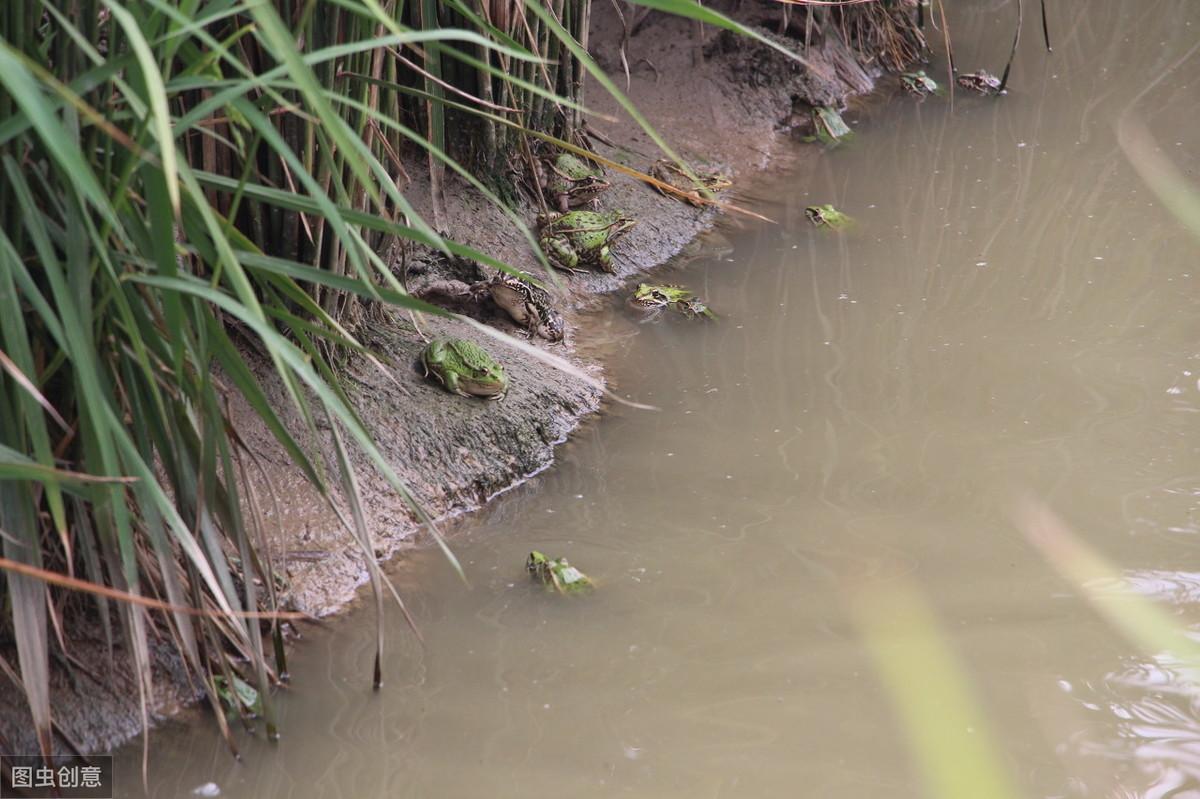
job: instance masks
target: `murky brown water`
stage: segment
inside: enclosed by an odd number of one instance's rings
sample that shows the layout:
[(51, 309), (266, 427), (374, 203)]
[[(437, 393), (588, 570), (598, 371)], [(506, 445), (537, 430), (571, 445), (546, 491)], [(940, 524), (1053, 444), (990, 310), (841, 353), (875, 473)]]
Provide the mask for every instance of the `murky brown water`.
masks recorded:
[[(928, 597), (999, 742), (1001, 761), (1024, 796), (1200, 796), (1200, 718), (1175, 665), (1127, 644), (1037, 553), (1011, 520), (1017, 499), (1028, 494), (1045, 501), (1126, 571), (1125, 589), (1159, 599), (1184, 623), (1200, 623), (1200, 469), (1196, 413), (1200, 408), (1200, 249), (1135, 176), (1116, 143), (1114, 120), (1200, 38), (1200, 6), (1188, 0), (1134, 3), (1051, 1), (1056, 52), (1042, 53), (1032, 12), (1009, 97), (893, 102), (871, 110), (854, 142), (758, 191), (754, 203), (782, 224), (731, 234), (733, 251), (666, 276), (700, 290), (723, 318), (719, 324), (638, 323), (621, 307), (603, 319), (620, 352), (610, 370), (621, 391), (663, 407), (658, 413), (618, 410), (584, 428), (553, 471), (495, 504), (455, 545), (473, 584), (466, 591), (435, 552), (418, 554), (397, 576), (428, 640), (420, 651), (392, 613), (387, 689), (369, 690), (373, 621), (363, 612), (313, 633), (292, 664), (296, 696), (282, 702), (283, 741), (244, 740), (245, 763), (232, 762), (210, 723), (157, 730), (150, 771), (154, 797), (183, 796), (211, 780), (229, 797), (639, 797), (927, 796), (846, 599), (851, 588), (909, 578)], [(1181, 63), (1135, 105), (1168, 156), (1200, 180), (1200, 56)], [(1012, 8), (1000, 3), (956, 4), (951, 22), (961, 66), (998, 68), (1007, 53)], [(568, 556), (601, 583), (595, 595), (567, 602), (533, 589), (521, 569), (531, 547)], [(804, 222), (802, 208), (832, 201), (859, 219), (847, 235), (820, 233)]]

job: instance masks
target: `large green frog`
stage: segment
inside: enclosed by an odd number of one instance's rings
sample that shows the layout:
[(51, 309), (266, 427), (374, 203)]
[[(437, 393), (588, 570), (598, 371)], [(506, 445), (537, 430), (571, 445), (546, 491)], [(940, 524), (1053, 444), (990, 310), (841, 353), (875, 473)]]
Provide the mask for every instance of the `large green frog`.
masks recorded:
[(497, 400), (503, 397), (508, 388), (508, 381), (503, 369), (482, 347), (470, 341), (462, 339), (436, 338), (426, 346), (421, 355), (421, 361), (426, 377), (433, 377), (448, 391), (462, 395)]
[(612, 212), (573, 211), (565, 214), (552, 212), (538, 215), (539, 243), (553, 265), (573, 271), (579, 267), (597, 267), (607, 272), (615, 272), (615, 267), (611, 255), (611, 248), (616, 240), (635, 225), (636, 221), (622, 211), (617, 210)]
[(605, 190), (610, 187), (610, 183), (605, 179), (603, 170), (590, 164), (572, 153), (563, 152), (552, 158), (546, 158), (539, 162), (540, 171), (539, 180), (544, 190), (548, 192), (560, 212), (566, 212), (571, 208), (577, 208), (592, 202)]

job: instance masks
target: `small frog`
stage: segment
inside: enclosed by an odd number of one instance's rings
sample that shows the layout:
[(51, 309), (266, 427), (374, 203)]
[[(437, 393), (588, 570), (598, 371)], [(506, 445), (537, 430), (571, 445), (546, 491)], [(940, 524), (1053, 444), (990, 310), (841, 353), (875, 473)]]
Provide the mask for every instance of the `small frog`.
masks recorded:
[(263, 712), (263, 702), (257, 689), (240, 678), (237, 674), (232, 674), (232, 687), (224, 675), (217, 675), (213, 677), (213, 683), (218, 697), (225, 708), (227, 717), (233, 718), (239, 715), (244, 715), (254, 719), (261, 716)]
[(498, 306), (508, 313), (517, 324), (524, 325), (530, 335), (537, 334), (552, 342), (560, 342), (564, 338), (565, 324), (562, 316), (554, 306), (550, 294), (525, 278), (502, 271), (487, 284), (489, 293)]
[(675, 285), (652, 285), (642, 283), (629, 299), (630, 304), (637, 308), (649, 311), (654, 315), (669, 307), (689, 317), (704, 316), (712, 319), (713, 315), (704, 302), (699, 299), (688, 289)]
[(421, 355), (421, 361), (426, 377), (435, 377), (447, 391), (465, 396), (479, 397), (491, 400), (501, 399), (507, 391), (508, 381), (503, 369), (483, 348), (470, 341), (462, 339), (436, 338), (426, 346)]
[(568, 563), (566, 558), (551, 559), (536, 550), (530, 553), (526, 562), (526, 568), (532, 577), (545, 585), (552, 587), (560, 593), (572, 593), (594, 587), (594, 584), (589, 577)]
[(617, 240), (636, 224), (635, 220), (624, 212), (618, 210), (609, 212), (575, 211), (564, 213), (549, 213), (538, 215), (539, 243), (552, 264), (564, 269), (573, 270), (580, 266), (597, 266), (607, 272), (615, 272), (615, 267), (611, 255), (611, 248)]
[(692, 292), (685, 288), (675, 285), (653, 285), (640, 283), (628, 302), (636, 307), (651, 310), (658, 310), (664, 308), (672, 303), (692, 297)]
[(539, 182), (543, 189), (549, 193), (553, 202), (561, 212), (593, 203), (600, 193), (609, 188), (611, 184), (605, 179), (603, 170), (569, 152), (562, 152), (553, 158), (547, 157), (539, 161)]
[(708, 172), (692, 169), (695, 180), (678, 164), (664, 159), (659, 159), (650, 166), (649, 174), (656, 179), (678, 190), (681, 194), (669, 193), (657, 186), (653, 186), (662, 195), (675, 197), (695, 206), (703, 205), (706, 199), (704, 192), (712, 193), (723, 190), (732, 185), (732, 181), (727, 176), (714, 172)]
[(695, 297), (691, 297), (674, 302), (673, 308), (685, 316), (691, 318), (702, 316), (709, 319), (716, 319), (715, 315), (701, 299)]
[(805, 213), (807, 217), (814, 225), (819, 227), (824, 226), (837, 229), (849, 226), (853, 220), (847, 215), (839, 211), (831, 204), (825, 204), (805, 207)]
[(919, 70), (915, 72), (905, 72), (900, 75), (901, 85), (909, 93), (919, 97), (923, 97), (938, 91), (938, 84), (927, 75), (924, 70)]
[(824, 142), (835, 143), (852, 134), (851, 130), (846, 124), (837, 110), (828, 106), (822, 106), (813, 109), (813, 120), (817, 138)]
[(956, 82), (962, 88), (984, 95), (991, 95), (1000, 94), (1001, 80), (985, 70), (979, 70), (978, 72), (962, 74), (957, 77)]

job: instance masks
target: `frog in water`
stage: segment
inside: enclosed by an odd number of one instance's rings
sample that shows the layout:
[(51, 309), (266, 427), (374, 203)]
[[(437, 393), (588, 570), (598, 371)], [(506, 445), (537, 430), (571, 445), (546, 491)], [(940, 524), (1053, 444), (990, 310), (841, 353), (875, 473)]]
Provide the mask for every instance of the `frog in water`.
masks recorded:
[(426, 377), (433, 377), (448, 391), (466, 396), (497, 400), (503, 397), (508, 387), (508, 381), (503, 369), (482, 347), (468, 340), (447, 338), (436, 338), (429, 343), (421, 353), (421, 363)]
[(1001, 80), (985, 70), (979, 70), (978, 72), (961, 74), (957, 77), (956, 82), (962, 88), (984, 95), (1000, 94)]
[(564, 594), (577, 592), (593, 587), (594, 583), (588, 576), (569, 564), (565, 557), (554, 559), (549, 558), (541, 552), (534, 550), (529, 555), (526, 562), (526, 569), (534, 579)]
[(611, 248), (617, 239), (623, 235), (636, 224), (636, 220), (620, 210), (608, 212), (576, 211), (565, 213), (549, 212), (538, 216), (539, 243), (553, 265), (568, 270), (575, 270), (579, 267), (598, 267), (606, 272), (615, 272), (615, 267), (611, 255)]
[(723, 190), (732, 185), (732, 181), (726, 176), (719, 173), (691, 169), (692, 178), (680, 164), (660, 158), (652, 164), (649, 174), (657, 180), (670, 186), (680, 192), (669, 194), (660, 187), (654, 186), (657, 191), (665, 196), (673, 196), (695, 206), (703, 205), (707, 197), (706, 193), (712, 193)]
[(839, 211), (831, 204), (825, 204), (805, 207), (805, 213), (808, 219), (816, 226), (837, 229), (848, 227), (853, 221), (849, 216)]
[(554, 306), (552, 298), (548, 292), (521, 276), (501, 272), (486, 284), (492, 299), (518, 324), (524, 326), (530, 335), (537, 334), (552, 342), (560, 342), (564, 338), (565, 324), (562, 316)]
[(552, 158), (547, 157), (538, 162), (539, 168), (539, 182), (543, 190), (549, 193), (551, 198), (559, 211), (565, 213), (571, 208), (577, 208), (594, 202), (600, 193), (609, 188), (611, 184), (606, 180), (602, 169), (569, 152), (563, 152)]
[(669, 307), (688, 317), (704, 316), (710, 319), (714, 316), (705, 303), (694, 295), (689, 289), (675, 285), (653, 285), (644, 283), (639, 285), (636, 291), (629, 299), (630, 304), (639, 309), (648, 311), (655, 316), (664, 309)]
[(834, 108), (829, 106), (822, 106), (813, 109), (813, 120), (817, 138), (825, 143), (837, 143), (852, 134), (852, 130), (848, 127), (838, 111)]
[(919, 70), (915, 72), (905, 72), (900, 75), (901, 85), (908, 92), (918, 97), (923, 97), (938, 91), (938, 84), (927, 75), (924, 70)]

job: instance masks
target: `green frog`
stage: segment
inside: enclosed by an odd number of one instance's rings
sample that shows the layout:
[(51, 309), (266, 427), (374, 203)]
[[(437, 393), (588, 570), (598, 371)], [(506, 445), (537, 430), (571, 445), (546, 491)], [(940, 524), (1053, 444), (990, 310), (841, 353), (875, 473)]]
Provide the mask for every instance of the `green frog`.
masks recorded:
[(544, 191), (548, 192), (560, 212), (566, 212), (571, 208), (577, 208), (594, 202), (600, 193), (609, 188), (611, 184), (606, 180), (602, 169), (571, 153), (563, 152), (552, 159), (548, 157), (538, 162), (540, 170), (539, 181)]
[(719, 173), (702, 171), (692, 168), (691, 172), (695, 179), (689, 176), (680, 164), (660, 158), (651, 165), (649, 174), (657, 180), (670, 186), (679, 192), (669, 194), (660, 187), (654, 186), (657, 191), (665, 196), (673, 196), (695, 206), (703, 205), (707, 198), (706, 192), (711, 193), (723, 190), (731, 186), (732, 182), (729, 177)]
[(531, 336), (537, 334), (552, 342), (562, 342), (565, 332), (565, 324), (562, 316), (554, 306), (552, 298), (548, 292), (521, 276), (501, 272), (486, 285), (493, 300), (519, 325), (523, 325)]
[(649, 311), (656, 314), (669, 307), (689, 317), (704, 316), (712, 319), (713, 315), (704, 302), (695, 296), (690, 290), (678, 285), (653, 285), (642, 283), (629, 299), (630, 304), (637, 308)]
[(708, 319), (715, 319), (715, 315), (701, 299), (694, 297), (691, 297), (674, 302), (673, 308), (685, 316), (690, 318), (694, 318), (702, 316)]
[(829, 227), (835, 229), (845, 228), (851, 224), (853, 220), (847, 215), (839, 211), (831, 204), (825, 204), (805, 207), (805, 213), (808, 219), (815, 225), (819, 227)]
[(924, 70), (919, 70), (915, 72), (905, 72), (900, 75), (901, 85), (909, 93), (919, 97), (923, 97), (938, 91), (938, 84), (927, 75)]
[(624, 212), (616, 210), (611, 212), (575, 211), (564, 213), (549, 212), (538, 216), (539, 243), (552, 264), (561, 268), (574, 271), (578, 266), (597, 267), (609, 273), (616, 271), (611, 254), (611, 248), (617, 240), (636, 224), (635, 220)]
[(653, 285), (641, 283), (630, 298), (629, 302), (636, 307), (651, 310), (658, 310), (666, 307), (672, 303), (692, 297), (692, 291), (677, 285)]
[(536, 550), (530, 553), (526, 562), (526, 569), (533, 578), (561, 593), (575, 593), (595, 586), (589, 577), (568, 563), (566, 558), (551, 559)]
[(962, 88), (984, 95), (1000, 94), (1001, 80), (985, 70), (979, 70), (978, 72), (961, 74), (957, 77), (956, 82)]
[(421, 361), (426, 377), (434, 377), (448, 391), (465, 396), (477, 397), (493, 400), (501, 399), (507, 391), (508, 381), (503, 369), (482, 347), (468, 340), (447, 338), (436, 338), (427, 345), (421, 354)]
[(852, 131), (846, 124), (837, 110), (829, 106), (822, 106), (813, 109), (813, 120), (817, 138), (825, 142), (836, 143), (851, 135)]

